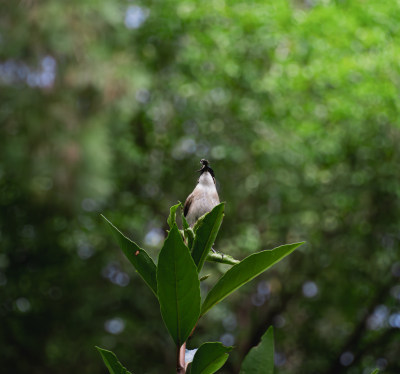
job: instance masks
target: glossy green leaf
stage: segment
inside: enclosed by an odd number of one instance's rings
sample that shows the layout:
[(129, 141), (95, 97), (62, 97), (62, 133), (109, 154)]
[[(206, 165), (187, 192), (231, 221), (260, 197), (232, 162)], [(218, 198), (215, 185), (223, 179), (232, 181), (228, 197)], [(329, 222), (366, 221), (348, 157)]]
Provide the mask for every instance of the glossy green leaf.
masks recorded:
[(216, 206), (208, 213), (204, 217), (195, 232), (195, 237), (193, 245), (192, 254), (193, 259), (199, 271), (200, 271), (209, 253), (218, 233), (223, 217), (224, 213), (224, 209), (225, 203), (221, 203)]
[(379, 369), (375, 369), (371, 374), (378, 374), (379, 373)]
[(184, 212), (182, 204), (181, 205), (181, 209), (182, 207), (181, 211), (182, 225), (182, 226), (184, 230), (189, 229), (190, 226), (189, 225), (187, 221), (185, 215), (184, 217)]
[(193, 229), (189, 227), (190, 228), (188, 228), (184, 230), (185, 240), (187, 241), (187, 245), (190, 250), (192, 249), (194, 240), (194, 233)]
[(108, 369), (110, 374), (131, 374), (118, 360), (116, 356), (113, 352), (106, 350), (96, 346), (97, 351), (98, 350), (102, 357), (105, 364)]
[(256, 346), (251, 349), (243, 361), (241, 370), (239, 374), (273, 374), (274, 370), (274, 340), (273, 327), (271, 326), (262, 337), (260, 343)]
[(194, 357), (193, 361), (191, 365), (191, 374), (210, 374), (214, 373), (223, 366), (226, 361), (228, 357), (228, 352), (232, 351), (232, 347), (225, 347), (222, 343), (218, 342), (208, 342), (201, 345), (197, 351)]
[(147, 253), (146, 251), (139, 247), (139, 246), (124, 235), (105, 217), (101, 215), (107, 223), (111, 233), (125, 255), (134, 267), (139, 274), (148, 285), (154, 293), (156, 296), (157, 294), (156, 267), (155, 263)]
[(177, 209), (181, 206), (181, 203), (178, 203), (170, 208), (170, 212), (169, 216), (167, 220), (169, 226), (171, 230), (173, 226), (176, 222), (176, 213)]
[(206, 214), (198, 218), (193, 227), (193, 228), (194, 234), (200, 226), (201, 226), (202, 222), (204, 219), (206, 215)]
[(183, 207), (181, 203), (181, 214), (183, 231), (184, 231), (185, 240), (189, 249), (191, 250), (193, 245), (194, 237), (194, 232), (192, 228), (189, 225), (184, 215)]
[(207, 256), (206, 260), (210, 262), (225, 263), (223, 264), (235, 265), (239, 263), (240, 261), (236, 259), (235, 260), (232, 256), (224, 254), (220, 252), (215, 253), (211, 252), (207, 255)]
[(208, 294), (202, 306), (201, 316), (203, 315), (217, 303), (222, 300), (238, 288), (266, 270), (292, 252), (305, 242), (283, 245), (271, 250), (266, 250), (251, 255), (247, 257), (239, 263), (235, 265), (224, 274)]
[(196, 267), (188, 249), (184, 243), (181, 235), (176, 224), (175, 224), (170, 231), (159, 256), (157, 271), (158, 296), (160, 304), (162, 316), (165, 324), (176, 345), (181, 346), (186, 340), (197, 322), (199, 316), (201, 299), (200, 294), (200, 284)]

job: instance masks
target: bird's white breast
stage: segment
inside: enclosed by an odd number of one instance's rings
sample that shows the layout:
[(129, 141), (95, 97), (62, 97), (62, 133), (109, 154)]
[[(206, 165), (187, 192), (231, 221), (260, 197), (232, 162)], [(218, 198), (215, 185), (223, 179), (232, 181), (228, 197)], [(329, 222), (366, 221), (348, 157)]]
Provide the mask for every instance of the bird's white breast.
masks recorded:
[(219, 202), (219, 198), (214, 181), (213, 177), (208, 172), (204, 172), (200, 177), (198, 183), (193, 192), (193, 201), (190, 208), (188, 212), (187, 218), (188, 222), (191, 226), (203, 215), (207, 213), (213, 209)]

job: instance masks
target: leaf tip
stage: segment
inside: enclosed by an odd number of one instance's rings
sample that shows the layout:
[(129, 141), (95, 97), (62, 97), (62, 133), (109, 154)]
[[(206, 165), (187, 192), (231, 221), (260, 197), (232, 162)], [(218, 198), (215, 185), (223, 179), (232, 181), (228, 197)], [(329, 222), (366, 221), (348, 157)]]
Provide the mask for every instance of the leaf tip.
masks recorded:
[(107, 224), (112, 225), (111, 221), (110, 221), (102, 214), (100, 214), (100, 217), (106, 222), (104, 223), (109, 223)]
[(98, 346), (94, 346), (97, 351), (102, 355), (102, 352), (105, 350), (103, 349)]

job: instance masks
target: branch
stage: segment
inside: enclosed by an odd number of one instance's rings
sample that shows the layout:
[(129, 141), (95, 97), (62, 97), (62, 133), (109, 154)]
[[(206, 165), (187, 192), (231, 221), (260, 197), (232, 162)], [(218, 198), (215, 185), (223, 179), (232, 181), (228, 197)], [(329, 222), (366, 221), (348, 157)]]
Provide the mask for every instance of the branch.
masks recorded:
[(177, 348), (176, 364), (177, 366), (177, 374), (185, 374), (186, 372), (185, 357), (186, 345), (186, 341), (181, 347)]

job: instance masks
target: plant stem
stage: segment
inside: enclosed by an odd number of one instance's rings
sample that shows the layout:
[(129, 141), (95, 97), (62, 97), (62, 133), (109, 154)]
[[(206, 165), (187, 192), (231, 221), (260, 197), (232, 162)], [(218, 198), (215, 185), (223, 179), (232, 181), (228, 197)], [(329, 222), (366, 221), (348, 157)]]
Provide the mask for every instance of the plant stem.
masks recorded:
[(177, 355), (176, 359), (177, 369), (177, 374), (185, 374), (186, 372), (185, 357), (186, 345), (186, 341), (182, 346), (177, 348)]

